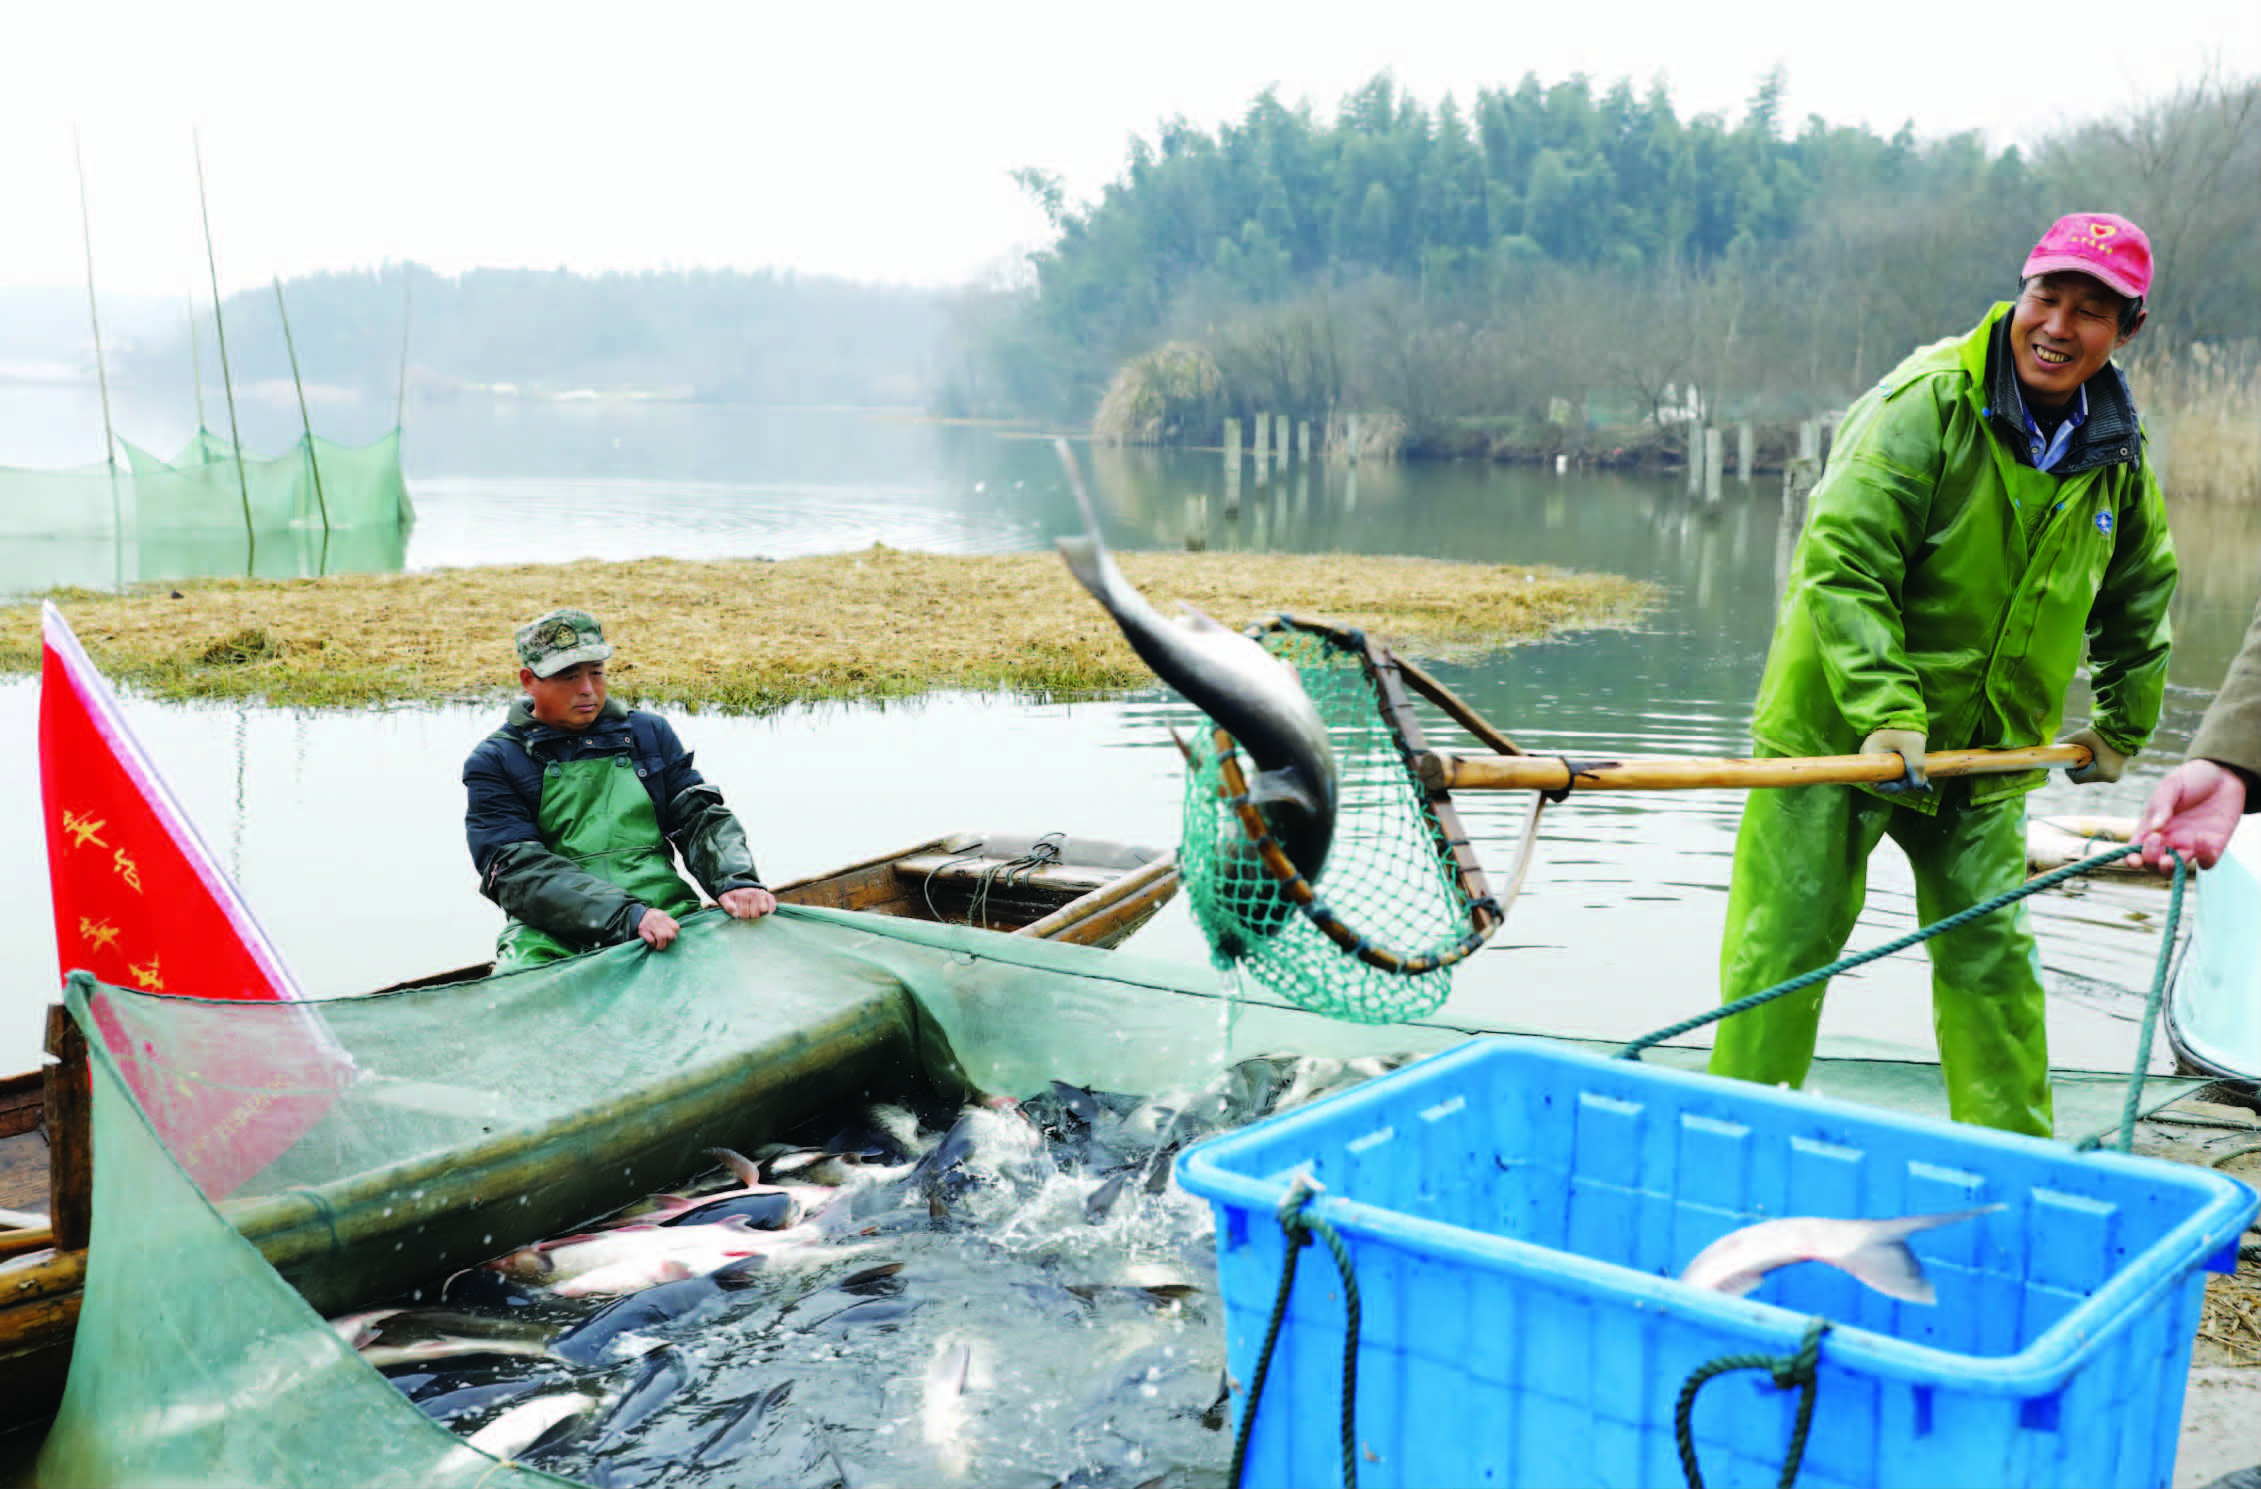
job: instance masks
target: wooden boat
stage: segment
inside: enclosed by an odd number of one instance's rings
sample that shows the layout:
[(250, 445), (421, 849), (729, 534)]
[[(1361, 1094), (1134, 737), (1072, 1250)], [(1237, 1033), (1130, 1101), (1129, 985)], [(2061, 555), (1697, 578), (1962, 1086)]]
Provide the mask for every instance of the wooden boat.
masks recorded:
[[(2030, 818), (2025, 826), (2028, 874), (2037, 874), (2076, 863), (2128, 842), (2136, 820), (2131, 817), (2065, 815)], [(2151, 872), (2134, 859), (2125, 859), (2104, 867), (2101, 872), (2122, 875), (2148, 876)]]
[(2165, 1013), (2166, 1034), (2181, 1072), (2252, 1083), (2261, 1082), (2261, 836), (2248, 818), (2214, 868), (2198, 876), (2185, 908), (2193, 924), (2169, 984)]
[[(1115, 946), (1154, 915), (1176, 892), (1180, 879), (1173, 854), (1105, 840), (962, 833), (925, 841), (777, 887), (782, 903), (990, 929), (1025, 938), (1105, 948)], [(84, 1274), (91, 1162), (85, 1044), (77, 1027), (58, 1004), (49, 1011), (48, 1049), (55, 1058), (43, 1071), (0, 1079), (0, 1398), (0, 1426), (45, 1416), (61, 1397)], [(444, 1181), (432, 1183), (435, 1200), (468, 1181), (472, 1190), (508, 1187), (519, 1155), (498, 1153), (489, 1167), (475, 1154), (446, 1155)], [(289, 1250), (303, 1240), (285, 1206), (231, 1217), (287, 1276)], [(493, 964), (484, 962), (392, 985), (385, 992), (482, 978)], [(813, 1098), (825, 1082), (812, 1072), (800, 1076)]]

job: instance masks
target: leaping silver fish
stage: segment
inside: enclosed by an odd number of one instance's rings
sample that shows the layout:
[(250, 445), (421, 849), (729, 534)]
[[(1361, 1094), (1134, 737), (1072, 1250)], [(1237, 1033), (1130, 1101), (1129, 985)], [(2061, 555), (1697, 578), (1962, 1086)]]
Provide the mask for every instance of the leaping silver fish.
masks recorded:
[(1227, 731), (1258, 767), (1250, 793), (1287, 858), (1308, 881), (1316, 881), (1329, 850), (1339, 797), (1338, 769), (1325, 726), (1292, 666), (1268, 653), (1255, 641), (1187, 605), (1183, 618), (1166, 618), (1125, 579), (1102, 539), (1097, 514), (1065, 440), (1055, 443), (1082, 512), (1087, 532), (1055, 541), (1071, 572), (1111, 615), (1138, 656), (1166, 683)]

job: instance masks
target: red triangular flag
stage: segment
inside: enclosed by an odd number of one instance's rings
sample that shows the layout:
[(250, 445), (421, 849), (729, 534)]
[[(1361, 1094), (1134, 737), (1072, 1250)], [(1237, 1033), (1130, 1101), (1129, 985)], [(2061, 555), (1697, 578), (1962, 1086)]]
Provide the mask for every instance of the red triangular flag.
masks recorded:
[[(121, 715), (114, 696), (54, 605), (43, 606), (44, 651), (39, 731), (41, 771), (59, 963), (118, 987), (204, 998), (297, 1002), (302, 993), (236, 888), (213, 857)], [(328, 1108), (349, 1064), (312, 1007), (297, 1018), (247, 1020), (256, 1037), (214, 1050), (139, 1049), (106, 1026), (105, 1041), (171, 1151), (210, 1198), (225, 1196), (295, 1142)]]

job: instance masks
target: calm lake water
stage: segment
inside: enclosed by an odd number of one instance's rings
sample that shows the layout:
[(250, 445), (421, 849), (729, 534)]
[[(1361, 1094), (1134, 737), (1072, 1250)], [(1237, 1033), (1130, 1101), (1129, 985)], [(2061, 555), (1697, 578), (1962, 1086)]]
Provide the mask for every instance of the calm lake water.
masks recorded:
[[(1775, 478), (1737, 485), (1708, 510), (1677, 479), (1553, 474), (1475, 465), (1360, 470), (1295, 465), (1260, 487), (1244, 476), (1241, 517), (1226, 523), (1218, 456), (1096, 451), (1090, 463), (1112, 542), (1124, 549), (1185, 544), (1194, 494), (1207, 495), (1212, 547), (1421, 555), (1614, 571), (1661, 584), (1664, 603), (1633, 629), (1580, 633), (1433, 670), (1527, 748), (1587, 754), (1742, 754), (1788, 539)], [(592, 399), (558, 404), (460, 402), (411, 406), (404, 455), (420, 518), (404, 544), (334, 548), (333, 567), (432, 569), (495, 562), (809, 554), (871, 545), (958, 553), (1041, 549), (1076, 521), (1046, 442), (883, 414), (654, 405)], [(460, 762), (502, 706), (410, 708), (348, 714), (128, 702), (128, 716), (309, 991), (340, 995), (485, 957), (500, 914), (477, 894), (461, 834)], [(907, 705), (801, 708), (762, 720), (701, 715), (680, 721), (701, 765), (746, 820), (768, 876), (790, 878), (955, 828), (1061, 831), (1169, 844), (1177, 835), (1181, 770), (1165, 727), (1191, 715), (1160, 687), (1125, 699), (1067, 704), (950, 694)], [(1443, 1017), (1465, 1024), (1630, 1037), (1710, 1004), (1739, 795), (1713, 791), (1577, 798), (1546, 816), (1537, 863), (1510, 923), (1461, 975)], [(2032, 799), (2035, 812), (2131, 813), (2195, 727), (2261, 593), (2261, 510), (2182, 507), (2174, 515), (2185, 571), (2168, 714), (2154, 746), (2115, 787), (2051, 785)], [(2058, 1064), (2125, 1068), (2166, 896), (2124, 882), (2045, 897), (2036, 907)], [(0, 929), (29, 954), (0, 1006), (0, 1070), (37, 1062), (41, 1007), (56, 982), (34, 759), (35, 683), (0, 682), (19, 770), (0, 783)], [(240, 539), (125, 552), (104, 541), (0, 544), (0, 591), (242, 569)], [(1824, 1018), (1825, 1051), (1930, 1055), (1928, 971), (1917, 953), (1841, 980)], [(0, 449), (21, 466), (86, 461), (100, 452), (92, 395), (32, 388), (0, 414)], [(1912, 885), (1887, 845), (1854, 948), (1876, 944), (1913, 926)], [(1458, 801), (1488, 869), (1506, 870), (1524, 798), (1466, 793)], [(1180, 902), (1133, 943), (1143, 953), (1201, 962), (1207, 951)], [(342, 401), (316, 409), (316, 426), (345, 440), (369, 439), (390, 421), (392, 409)], [(185, 442), (194, 420), (125, 402), (119, 426), (160, 450)], [(246, 443), (272, 449), (295, 433), (295, 407), (251, 405)], [(320, 554), (262, 543), (261, 571), (312, 572)]]

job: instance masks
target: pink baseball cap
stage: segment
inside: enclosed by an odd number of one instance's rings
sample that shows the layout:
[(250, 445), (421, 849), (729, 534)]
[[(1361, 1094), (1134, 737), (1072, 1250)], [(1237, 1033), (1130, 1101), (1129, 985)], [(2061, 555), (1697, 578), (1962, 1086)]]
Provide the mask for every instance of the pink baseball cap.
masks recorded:
[(2021, 272), (2021, 280), (2064, 270), (2089, 274), (2125, 298), (2140, 299), (2148, 293), (2152, 275), (2152, 251), (2147, 235), (2128, 218), (2108, 213), (2073, 213), (2054, 222), (2033, 249)]

